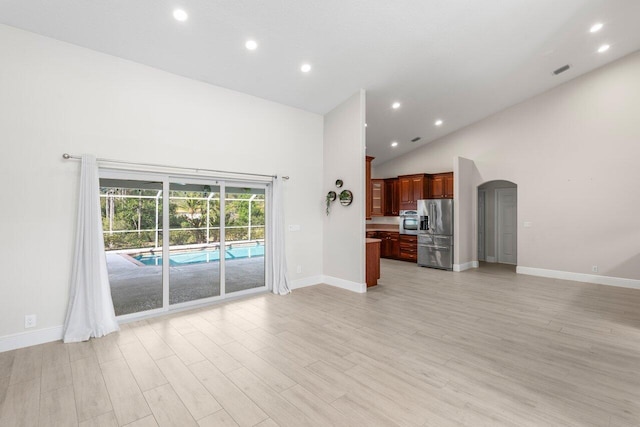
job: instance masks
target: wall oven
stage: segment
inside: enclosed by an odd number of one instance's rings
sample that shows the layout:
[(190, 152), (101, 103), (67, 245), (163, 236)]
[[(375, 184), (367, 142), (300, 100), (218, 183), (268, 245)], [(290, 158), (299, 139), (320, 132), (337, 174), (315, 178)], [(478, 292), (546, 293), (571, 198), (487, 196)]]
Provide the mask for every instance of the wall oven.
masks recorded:
[(399, 233), (402, 234), (417, 235), (419, 227), (419, 218), (417, 210), (401, 210), (399, 213), (400, 218)]

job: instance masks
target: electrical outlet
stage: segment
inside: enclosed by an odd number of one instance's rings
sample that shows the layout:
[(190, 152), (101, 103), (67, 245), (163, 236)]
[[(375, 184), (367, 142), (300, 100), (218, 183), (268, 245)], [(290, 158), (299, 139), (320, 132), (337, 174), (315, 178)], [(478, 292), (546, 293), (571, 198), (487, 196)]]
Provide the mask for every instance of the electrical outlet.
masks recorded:
[(298, 264), (296, 271), (298, 274), (302, 272), (302, 267), (299, 265)]
[(34, 314), (30, 315), (25, 315), (25, 328), (32, 328), (36, 326), (37, 322), (37, 316)]
[(597, 273), (598, 271), (598, 267), (597, 265), (593, 265), (592, 268), (592, 272)]

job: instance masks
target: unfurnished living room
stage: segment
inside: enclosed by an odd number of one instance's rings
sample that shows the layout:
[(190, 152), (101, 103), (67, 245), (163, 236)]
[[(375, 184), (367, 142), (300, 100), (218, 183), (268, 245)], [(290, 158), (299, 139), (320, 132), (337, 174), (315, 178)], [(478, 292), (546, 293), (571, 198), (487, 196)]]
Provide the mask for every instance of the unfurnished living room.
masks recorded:
[(0, 175), (5, 183), (0, 226), (0, 426), (639, 426), (640, 420), (640, 193), (634, 189), (640, 179), (640, 3), (634, 0), (336, 1), (180, 0), (176, 1), (3, 0), (0, 5)]

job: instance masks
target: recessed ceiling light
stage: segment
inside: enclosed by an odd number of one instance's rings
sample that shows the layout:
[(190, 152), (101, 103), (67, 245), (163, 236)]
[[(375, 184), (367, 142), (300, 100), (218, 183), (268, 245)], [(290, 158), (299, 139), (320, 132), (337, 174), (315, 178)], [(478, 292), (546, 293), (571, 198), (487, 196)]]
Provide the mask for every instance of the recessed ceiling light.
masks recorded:
[(394, 109), (398, 109), (401, 105), (400, 102), (395, 102), (392, 104), (392, 108)]
[(307, 73), (311, 70), (311, 65), (306, 63), (302, 65), (300, 69), (302, 72)]
[(368, 126), (366, 122), (364, 126), (367, 127)]
[(391, 143), (391, 147), (395, 147), (398, 146), (398, 142), (394, 141)]
[(591, 33), (595, 33), (599, 31), (603, 28), (603, 24), (601, 23), (595, 23), (595, 24), (591, 26), (590, 31)]
[(186, 21), (188, 19), (188, 15), (187, 12), (181, 9), (177, 9), (173, 11), (173, 15), (176, 20), (182, 22)]
[(436, 120), (434, 124), (436, 125), (434, 126), (441, 126), (443, 124), (443, 120), (439, 119), (437, 120)]
[(603, 53), (609, 50), (611, 45), (605, 44), (601, 46), (600, 46), (598, 50), (599, 53)]
[(246, 49), (250, 50), (254, 50), (257, 49), (258, 45), (256, 41), (252, 40), (248, 40), (245, 44)]

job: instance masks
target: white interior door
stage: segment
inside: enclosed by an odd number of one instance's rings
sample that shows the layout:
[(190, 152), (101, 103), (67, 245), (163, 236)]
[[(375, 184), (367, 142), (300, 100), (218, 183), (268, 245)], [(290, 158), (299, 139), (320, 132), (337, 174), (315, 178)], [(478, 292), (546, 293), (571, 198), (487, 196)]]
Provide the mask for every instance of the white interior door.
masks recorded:
[(496, 189), (497, 220), (496, 229), (498, 247), (498, 263), (517, 264), (517, 188), (508, 188), (506, 189)]
[(486, 192), (480, 189), (478, 192), (478, 261), (485, 261), (485, 201)]

